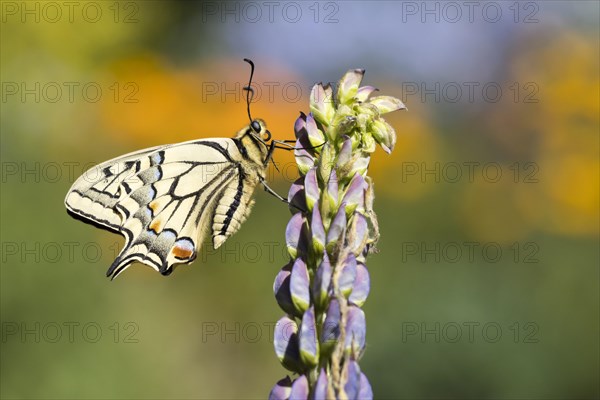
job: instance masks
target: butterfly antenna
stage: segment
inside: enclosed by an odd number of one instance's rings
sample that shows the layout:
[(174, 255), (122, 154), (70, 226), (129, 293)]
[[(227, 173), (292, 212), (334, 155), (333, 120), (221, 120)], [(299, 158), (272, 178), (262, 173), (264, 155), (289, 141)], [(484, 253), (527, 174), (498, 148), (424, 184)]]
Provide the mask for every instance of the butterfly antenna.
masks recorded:
[(244, 58), (244, 61), (250, 64), (251, 68), (250, 76), (248, 85), (243, 88), (243, 90), (247, 91), (247, 110), (248, 116), (250, 120), (250, 123), (252, 123), (253, 119), (251, 116), (250, 109), (250, 105), (252, 100), (254, 96), (254, 91), (252, 87), (251, 86), (254, 70), (254, 64), (250, 59)]

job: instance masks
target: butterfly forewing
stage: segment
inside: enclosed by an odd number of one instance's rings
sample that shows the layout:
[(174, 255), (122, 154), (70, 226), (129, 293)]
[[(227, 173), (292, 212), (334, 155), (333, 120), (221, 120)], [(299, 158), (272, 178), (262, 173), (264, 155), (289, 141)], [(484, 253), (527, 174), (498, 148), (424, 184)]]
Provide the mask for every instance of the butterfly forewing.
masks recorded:
[(152, 148), (132, 153), (105, 162), (90, 169), (77, 179), (67, 194), (65, 201), (68, 210), (80, 216), (116, 231), (120, 230), (121, 219), (119, 213), (115, 208), (121, 193), (121, 184), (136, 174), (142, 167), (141, 163), (145, 161), (145, 156), (154, 152), (159, 148)]
[(93, 168), (77, 180), (68, 193), (65, 202), (69, 211), (83, 218), (122, 233), (126, 239), (123, 249), (109, 269), (107, 275), (115, 277), (135, 260), (150, 266), (164, 274), (170, 274), (174, 265), (194, 261), (206, 234), (212, 234), (213, 244), (216, 249), (231, 235), (236, 232), (249, 213), (252, 194), (265, 167), (249, 160), (247, 156), (240, 153), (240, 141), (236, 139), (206, 139), (148, 149), (126, 155), (103, 163)]

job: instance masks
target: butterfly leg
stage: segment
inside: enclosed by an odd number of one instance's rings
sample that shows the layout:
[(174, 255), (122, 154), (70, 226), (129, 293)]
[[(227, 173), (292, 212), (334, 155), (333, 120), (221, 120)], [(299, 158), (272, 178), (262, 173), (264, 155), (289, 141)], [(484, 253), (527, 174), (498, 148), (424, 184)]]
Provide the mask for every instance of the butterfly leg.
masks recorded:
[(269, 145), (269, 147), (265, 158), (264, 165), (266, 167), (272, 159), (273, 153), (276, 147), (275, 146), (275, 141), (272, 141)]
[(287, 143), (285, 142), (291, 142), (287, 140), (273, 140), (271, 143), (272, 146), (274, 143), (279, 144), (279, 146), (275, 145), (275, 148), (291, 151), (294, 150), (302, 150), (302, 149), (306, 150), (315, 149), (321, 147), (326, 143), (324, 142), (316, 146), (304, 147), (302, 147), (298, 148), (294, 146)]
[(270, 162), (272, 162), (274, 167), (277, 171), (277, 172), (281, 173), (277, 165), (273, 159), (272, 157), (275, 149), (275, 142), (271, 142), (268, 149), (267, 154), (265, 158), (264, 164), (265, 168), (269, 163)]
[[(279, 173), (279, 170), (273, 159), (272, 160), (273, 153), (276, 147), (276, 141), (272, 141), (269, 146), (267, 154), (265, 158), (264, 164), (266, 167), (271, 160), (275, 168)], [(285, 198), (277, 193), (271, 188), (268, 185), (264, 179), (260, 178), (260, 182), (264, 187), (265, 191), (269, 193), (289, 205), (289, 202)]]
[(280, 195), (267, 185), (266, 181), (265, 181), (261, 179), (260, 182), (263, 186), (265, 190), (267, 192), (288, 205), (293, 207), (302, 212), (306, 212), (307, 211), (295, 205), (290, 203), (287, 199)]
[(270, 188), (266, 182), (266, 181), (261, 179), (260, 182), (263, 186), (265, 190), (266, 191), (278, 199), (286, 203), (287, 204), (289, 204), (288, 200), (284, 198), (284, 197), (280, 195), (271, 188)]

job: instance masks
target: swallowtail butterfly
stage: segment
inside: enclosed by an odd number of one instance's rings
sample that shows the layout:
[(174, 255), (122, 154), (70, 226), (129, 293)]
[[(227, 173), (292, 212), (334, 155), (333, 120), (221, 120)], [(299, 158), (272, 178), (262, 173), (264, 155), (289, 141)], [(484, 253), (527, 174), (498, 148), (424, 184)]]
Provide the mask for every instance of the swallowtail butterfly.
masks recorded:
[(272, 140), (264, 121), (250, 116), (251, 85), (254, 68), (252, 61), (245, 59), (251, 66), (250, 82), (246, 88), (249, 123), (232, 138), (202, 139), (176, 144), (155, 147), (124, 155), (95, 166), (76, 180), (66, 195), (65, 204), (69, 213), (76, 218), (122, 234), (125, 238), (125, 245), (106, 273), (113, 279), (135, 261), (148, 265), (164, 275), (169, 275), (177, 264), (188, 264), (196, 258), (202, 242), (210, 233), (215, 250), (237, 231), (248, 216), (253, 203), (252, 194), (259, 184), (282, 201), (287, 201), (271, 190), (265, 181), (267, 168), (275, 148), (294, 148), (285, 141)]

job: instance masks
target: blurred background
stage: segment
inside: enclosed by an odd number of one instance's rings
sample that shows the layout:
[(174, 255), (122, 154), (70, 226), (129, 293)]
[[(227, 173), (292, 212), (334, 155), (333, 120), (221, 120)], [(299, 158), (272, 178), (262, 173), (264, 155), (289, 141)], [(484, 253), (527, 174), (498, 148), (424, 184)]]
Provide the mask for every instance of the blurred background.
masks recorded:
[[(284, 231), (290, 212), (273, 197), (259, 190), (252, 216), (218, 252), (209, 248), (190, 266), (182, 266), (168, 279), (137, 263), (112, 283), (104, 275), (124, 239), (68, 217), (62, 199), (75, 179), (94, 164), (140, 148), (206, 137), (230, 137), (247, 122), (243, 92), (249, 70), (242, 57), (256, 62), (254, 116), (264, 118), (277, 139), (293, 138), (293, 124), (300, 111), (308, 111), (309, 90), (315, 82), (336, 82), (349, 68), (366, 68), (364, 83), (403, 100), (409, 109), (386, 118), (397, 129), (398, 143), (391, 156), (378, 149), (369, 168), (378, 194), (375, 205), (381, 224), (380, 252), (368, 260), (373, 289), (367, 302), (367, 350), (361, 362), (377, 398), (416, 399), (590, 399), (599, 397), (599, 2), (580, 1), (516, 2), (177, 2), (165, 1), (1, 2), (1, 140), (2, 174), (1, 209), (1, 398), (80, 398), (162, 398), (166, 399), (263, 398), (286, 373), (273, 352), (272, 326), (282, 314), (272, 294), (272, 280), (285, 262)], [(285, 193), (296, 175), (290, 154), (276, 153), (281, 172), (271, 171), (270, 179), (277, 192)]]

